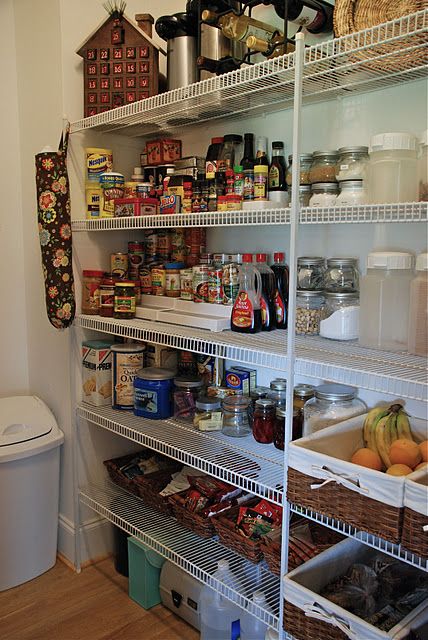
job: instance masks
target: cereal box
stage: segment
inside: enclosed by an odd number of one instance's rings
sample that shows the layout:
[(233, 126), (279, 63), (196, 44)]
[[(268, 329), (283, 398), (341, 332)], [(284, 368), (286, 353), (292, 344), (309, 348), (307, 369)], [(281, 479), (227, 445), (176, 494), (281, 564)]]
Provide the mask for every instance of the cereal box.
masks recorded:
[(97, 340), (82, 342), (82, 398), (84, 402), (96, 406), (111, 405), (112, 390), (111, 355), (110, 348), (114, 341)]

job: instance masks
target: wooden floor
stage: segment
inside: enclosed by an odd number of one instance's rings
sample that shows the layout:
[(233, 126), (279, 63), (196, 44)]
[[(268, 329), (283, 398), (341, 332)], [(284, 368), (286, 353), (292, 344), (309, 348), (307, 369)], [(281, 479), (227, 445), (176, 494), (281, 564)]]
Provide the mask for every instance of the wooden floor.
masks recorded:
[(127, 596), (128, 580), (115, 572), (112, 559), (108, 559), (84, 569), (79, 576), (59, 561), (53, 569), (39, 577), (19, 587), (0, 593), (0, 640), (199, 640), (199, 633), (167, 609), (159, 605), (146, 611)]

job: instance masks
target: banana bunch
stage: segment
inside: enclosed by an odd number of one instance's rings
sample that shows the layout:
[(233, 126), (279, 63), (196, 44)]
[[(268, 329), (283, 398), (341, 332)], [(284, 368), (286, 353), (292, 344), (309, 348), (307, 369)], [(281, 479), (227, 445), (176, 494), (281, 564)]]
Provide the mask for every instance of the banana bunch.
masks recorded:
[(376, 407), (369, 412), (366, 417), (363, 428), (363, 437), (365, 442), (365, 446), (378, 454), (385, 466), (389, 468), (392, 464), (389, 456), (389, 452), (391, 445), (395, 440), (403, 438), (409, 440), (413, 440), (408, 417), (401, 404), (393, 404), (388, 408)]

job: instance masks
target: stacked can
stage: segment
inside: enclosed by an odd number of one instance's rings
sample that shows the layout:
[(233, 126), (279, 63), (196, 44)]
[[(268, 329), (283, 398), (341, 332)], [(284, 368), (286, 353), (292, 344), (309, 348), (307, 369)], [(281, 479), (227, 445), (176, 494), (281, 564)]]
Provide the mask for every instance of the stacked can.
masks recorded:
[(100, 213), (101, 191), (99, 183), (101, 174), (112, 171), (113, 165), (113, 157), (111, 149), (95, 148), (85, 148), (85, 155), (86, 177), (85, 185), (86, 205), (86, 218), (91, 219), (100, 217)]
[(214, 304), (223, 304), (224, 293), (223, 288), (223, 269), (226, 262), (226, 254), (213, 254), (213, 262), (209, 267), (208, 296), (208, 302)]

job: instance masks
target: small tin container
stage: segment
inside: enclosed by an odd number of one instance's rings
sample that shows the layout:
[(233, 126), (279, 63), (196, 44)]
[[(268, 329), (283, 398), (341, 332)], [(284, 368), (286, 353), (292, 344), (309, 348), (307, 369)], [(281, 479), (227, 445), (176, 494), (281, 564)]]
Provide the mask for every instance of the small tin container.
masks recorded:
[(111, 274), (117, 279), (123, 279), (127, 277), (128, 271), (128, 254), (118, 252), (111, 255), (111, 262), (110, 260), (111, 268)]
[(139, 370), (134, 380), (134, 415), (154, 419), (166, 419), (172, 416), (173, 411), (172, 400), (172, 393), (174, 372), (168, 369), (153, 367), (149, 367)]
[(115, 344), (111, 346), (112, 358), (112, 405), (113, 409), (130, 410), (134, 410), (134, 381), (138, 372), (143, 366), (144, 352), (146, 348), (144, 344)]

